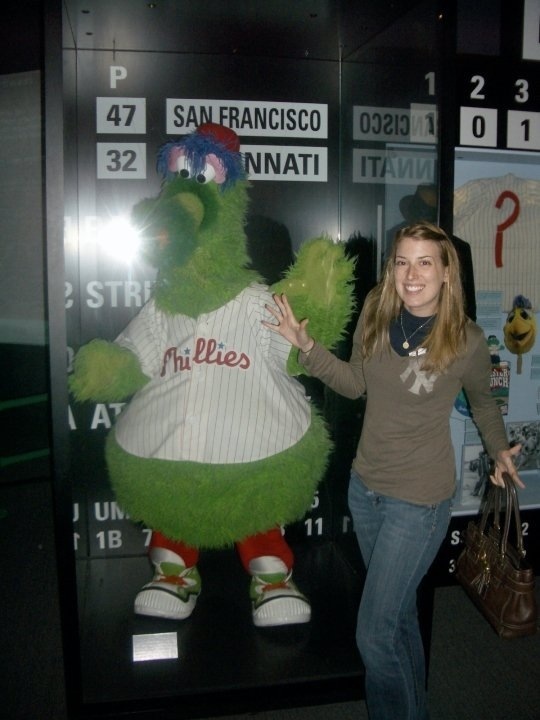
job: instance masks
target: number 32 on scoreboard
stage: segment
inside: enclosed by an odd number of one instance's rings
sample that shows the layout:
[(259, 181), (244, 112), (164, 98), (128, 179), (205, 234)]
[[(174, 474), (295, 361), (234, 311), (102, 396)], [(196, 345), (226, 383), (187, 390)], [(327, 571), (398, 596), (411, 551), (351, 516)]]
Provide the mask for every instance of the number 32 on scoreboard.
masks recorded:
[(97, 143), (97, 179), (132, 180), (146, 179), (146, 143), (118, 143)]

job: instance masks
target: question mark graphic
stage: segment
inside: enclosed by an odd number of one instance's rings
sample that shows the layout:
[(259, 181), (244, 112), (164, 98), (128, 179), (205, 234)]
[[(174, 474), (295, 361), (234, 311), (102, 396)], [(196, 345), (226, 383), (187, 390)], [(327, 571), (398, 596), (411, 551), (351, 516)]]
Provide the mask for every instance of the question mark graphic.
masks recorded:
[(505, 221), (497, 225), (497, 228), (495, 244), (495, 265), (499, 268), (503, 266), (502, 257), (502, 252), (503, 232), (511, 226), (518, 218), (520, 210), (520, 204), (519, 199), (516, 194), (511, 191), (506, 190), (501, 193), (497, 199), (495, 205), (496, 209), (500, 209), (505, 199), (511, 200), (514, 204), (513, 211)]

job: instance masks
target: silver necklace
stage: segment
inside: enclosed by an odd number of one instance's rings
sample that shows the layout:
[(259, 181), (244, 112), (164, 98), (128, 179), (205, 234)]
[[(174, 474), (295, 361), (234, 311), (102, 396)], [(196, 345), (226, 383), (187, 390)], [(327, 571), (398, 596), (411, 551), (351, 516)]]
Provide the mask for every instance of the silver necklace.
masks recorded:
[(400, 314), (400, 322), (402, 333), (404, 338), (404, 342), (402, 344), (403, 349), (407, 350), (410, 346), (410, 341), (413, 336), (420, 330), (424, 327), (432, 320), (433, 316), (428, 317), (427, 320), (414, 330), (408, 338), (406, 334), (403, 325), (403, 312), (401, 309)]

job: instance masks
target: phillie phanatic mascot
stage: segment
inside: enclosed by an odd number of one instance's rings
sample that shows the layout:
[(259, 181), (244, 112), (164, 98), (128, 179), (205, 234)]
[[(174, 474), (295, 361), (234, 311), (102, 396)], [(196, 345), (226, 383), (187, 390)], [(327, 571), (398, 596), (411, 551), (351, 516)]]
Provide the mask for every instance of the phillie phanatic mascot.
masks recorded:
[(297, 353), (280, 335), (263, 326), (262, 321), (276, 322), (266, 307), (273, 304), (273, 293), (286, 293), (298, 317), (309, 317), (312, 336), (330, 348), (341, 338), (353, 308), (353, 267), (340, 246), (323, 237), (305, 242), (284, 278), (269, 289), (249, 266), (245, 229), (248, 185), (237, 135), (225, 126), (207, 123), (183, 138), (166, 143), (159, 151), (157, 167), (164, 180), (159, 196), (136, 204), (132, 218), (143, 234), (146, 257), (158, 270), (152, 297), (114, 342), (96, 339), (78, 350), (69, 386), (77, 401), (118, 402), (129, 400), (106, 440), (106, 458), (110, 479), (118, 501), (131, 518), (153, 529), (149, 552), (155, 575), (135, 597), (135, 613), (181, 620), (193, 612), (202, 586), (197, 566), (200, 550), (236, 546), (242, 565), (251, 577), (250, 592), (254, 625), (273, 626), (309, 622), (311, 614), (310, 603), (291, 580), (294, 556), (279, 527), (301, 519), (309, 508), (327, 464), (331, 442), (323, 420), (309, 402), (302, 384), (292, 377), (302, 372)]

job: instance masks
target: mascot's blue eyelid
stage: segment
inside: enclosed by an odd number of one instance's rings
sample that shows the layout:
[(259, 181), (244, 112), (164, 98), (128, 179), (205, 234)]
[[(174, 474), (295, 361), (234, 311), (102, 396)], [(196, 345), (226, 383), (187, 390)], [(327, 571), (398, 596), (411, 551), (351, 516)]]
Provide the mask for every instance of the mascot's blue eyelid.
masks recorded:
[(180, 149), (184, 152), (192, 174), (195, 177), (203, 171), (207, 165), (206, 157), (211, 154), (215, 155), (224, 167), (226, 179), (220, 187), (222, 191), (227, 189), (240, 180), (246, 180), (247, 176), (244, 167), (243, 157), (239, 150), (230, 150), (225, 147), (211, 135), (204, 135), (192, 134), (180, 140), (173, 140), (164, 144), (158, 152), (157, 165), (157, 172), (166, 180), (172, 180), (175, 175), (175, 169), (171, 168), (171, 159)]

